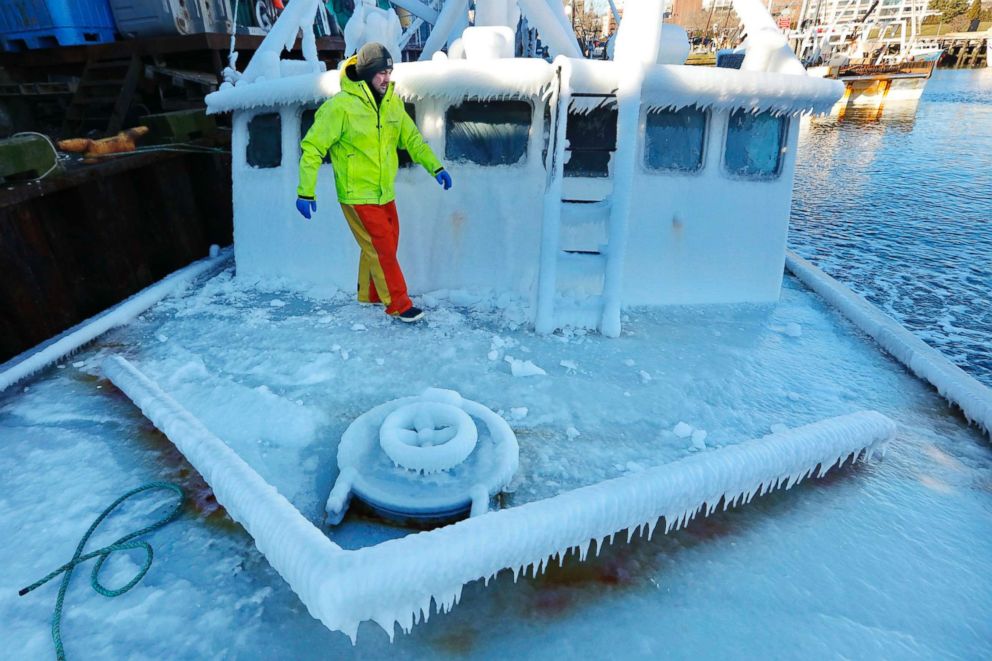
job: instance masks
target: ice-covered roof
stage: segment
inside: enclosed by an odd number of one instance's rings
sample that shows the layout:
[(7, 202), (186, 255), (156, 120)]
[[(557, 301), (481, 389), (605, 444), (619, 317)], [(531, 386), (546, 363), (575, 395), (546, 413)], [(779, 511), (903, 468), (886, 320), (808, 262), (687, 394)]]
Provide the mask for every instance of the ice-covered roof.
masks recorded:
[(251, 84), (228, 87), (205, 96), (208, 114), (255, 108), (320, 102), (340, 91), (339, 71), (333, 71), (319, 74), (298, 75), (266, 81), (259, 81)]
[[(651, 109), (670, 107), (678, 108), (693, 105), (704, 108), (733, 109), (742, 108), (788, 114), (815, 113), (827, 113), (843, 92), (843, 83), (810, 76), (719, 68), (677, 65), (654, 65), (647, 68), (641, 91), (644, 104)], [(622, 64), (609, 61), (571, 60), (570, 86), (573, 92), (604, 94), (614, 94), (619, 86)], [(582, 108), (583, 98), (572, 98), (573, 107)], [(596, 98), (585, 100), (585, 104), (594, 106), (602, 100)]]
[(642, 89), (642, 96), (648, 108), (681, 107), (695, 104), (700, 107), (724, 109), (748, 108), (757, 111), (770, 111), (783, 114), (827, 113), (843, 92), (843, 82), (802, 75), (739, 70), (720, 68), (659, 65), (648, 70)]
[[(445, 60), (396, 64), (393, 73), (396, 93), (405, 100), (417, 100), (429, 97), (450, 100), (469, 98), (485, 99), (531, 97), (541, 95), (550, 83), (554, 70), (551, 64), (541, 59), (532, 58), (498, 59), (499, 66), (494, 66), (494, 61)], [(212, 93), (206, 97), (208, 112), (215, 113), (259, 107), (266, 107), (323, 101), (340, 90), (339, 70), (319, 74), (299, 75), (231, 87)]]
[(532, 58), (515, 58), (509, 59), (475, 61), (469, 60), (455, 60), (412, 63), (396, 69), (393, 78), (396, 82), (396, 92), (406, 99), (437, 98), (452, 100), (464, 98), (501, 98), (528, 97), (541, 95), (550, 83), (554, 74), (553, 66), (542, 59)]

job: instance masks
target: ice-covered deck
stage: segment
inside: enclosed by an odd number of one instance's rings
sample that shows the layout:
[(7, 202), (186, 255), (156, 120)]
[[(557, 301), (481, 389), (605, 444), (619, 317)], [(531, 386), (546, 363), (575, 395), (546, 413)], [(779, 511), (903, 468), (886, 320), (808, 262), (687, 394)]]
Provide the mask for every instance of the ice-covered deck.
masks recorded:
[[(990, 454), (987, 442), (932, 390), (885, 356), (798, 283), (787, 277), (778, 305), (631, 310), (617, 341), (583, 333), (536, 337), (516, 301), (456, 293), (425, 295), (428, 323), (409, 329), (343, 296), (311, 299), (274, 287), (248, 286), (226, 271), (180, 297), (167, 299), (137, 320), (0, 398), (0, 471), (7, 483), (0, 505), (0, 530), (19, 542), (1, 548), (0, 612), (8, 648), (29, 659), (50, 654), (48, 626), (54, 586), (18, 599), (16, 590), (66, 560), (93, 517), (126, 489), (157, 478), (181, 480), (198, 493), (197, 513), (153, 535), (157, 563), (139, 587), (113, 601), (89, 592), (84, 571), (74, 578), (63, 635), (72, 658), (258, 657), (262, 649), (284, 658), (390, 655), (546, 656), (552, 652), (722, 657), (798, 655), (976, 657), (989, 652), (992, 583), (983, 561), (992, 553)], [(518, 435), (522, 463), (507, 504), (513, 506), (677, 459), (694, 451), (692, 439), (672, 432), (679, 422), (704, 431), (708, 449), (857, 410), (878, 409), (901, 425), (885, 461), (857, 467), (694, 523), (680, 533), (606, 548), (599, 558), (514, 584), (507, 572), (488, 588), (470, 585), (457, 608), (389, 644), (377, 626), (362, 626), (357, 647), (311, 618), (241, 529), (213, 512), (201, 484), (172, 446), (97, 371), (103, 355), (123, 353), (207, 425), (315, 523), (334, 478), (336, 441), (353, 418), (382, 402), (436, 386), (452, 388), (505, 414)], [(405, 532), (354, 518), (333, 532), (332, 540), (348, 549), (366, 546)], [(126, 582), (135, 564), (119, 558), (110, 563), (107, 584)], [(101, 539), (111, 540), (138, 526), (122, 517), (112, 519)], [(528, 360), (547, 374), (516, 377)]]

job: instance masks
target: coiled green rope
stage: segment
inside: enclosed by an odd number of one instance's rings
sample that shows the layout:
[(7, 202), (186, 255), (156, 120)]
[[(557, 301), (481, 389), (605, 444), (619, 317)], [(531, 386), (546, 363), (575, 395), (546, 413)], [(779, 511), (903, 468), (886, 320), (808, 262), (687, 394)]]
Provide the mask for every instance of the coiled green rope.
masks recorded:
[[(59, 574), (63, 575), (57, 598), (52, 624), (52, 635), (56, 650), (57, 658), (62, 661), (66, 658), (61, 638), (61, 620), (64, 599), (73, 569), (80, 563), (99, 556), (91, 574), (91, 585), (96, 592), (107, 597), (115, 597), (125, 593), (135, 586), (144, 576), (150, 568), (153, 558), (153, 548), (145, 541), (135, 540), (135, 538), (162, 527), (179, 516), (185, 498), (182, 488), (175, 484), (166, 482), (153, 482), (132, 490), (122, 496), (103, 511), (91, 525), (80, 541), (71, 560), (41, 579), (19, 591), (19, 595), (23, 596), (44, 584)], [(100, 549), (84, 554), (83, 550), (90, 537), (105, 518), (122, 503), (133, 496), (148, 490), (170, 490), (178, 494), (178, 499), (171, 511), (161, 519), (144, 528), (131, 533)], [(99, 573), (104, 564), (113, 552), (137, 548), (143, 548), (146, 554), (144, 564), (132, 580), (119, 589), (108, 589), (99, 582)]]

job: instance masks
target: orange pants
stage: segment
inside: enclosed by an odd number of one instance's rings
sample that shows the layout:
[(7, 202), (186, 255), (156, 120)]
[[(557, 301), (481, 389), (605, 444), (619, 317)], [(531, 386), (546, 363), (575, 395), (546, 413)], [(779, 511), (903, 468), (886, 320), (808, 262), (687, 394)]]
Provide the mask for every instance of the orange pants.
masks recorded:
[(399, 222), (395, 202), (391, 201), (384, 205), (365, 204), (359, 205), (341, 204), (344, 215), (361, 250), (358, 275), (358, 301), (372, 303), (383, 302), (389, 315), (398, 315), (412, 307), (404, 277), (397, 259), (397, 252), (399, 236)]

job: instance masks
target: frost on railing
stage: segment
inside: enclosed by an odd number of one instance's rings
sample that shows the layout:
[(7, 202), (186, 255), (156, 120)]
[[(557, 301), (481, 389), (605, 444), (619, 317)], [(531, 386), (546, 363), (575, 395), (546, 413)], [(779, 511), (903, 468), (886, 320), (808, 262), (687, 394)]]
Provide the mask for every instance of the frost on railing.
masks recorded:
[(992, 436), (992, 390), (954, 364), (940, 351), (928, 345), (891, 317), (811, 263), (791, 251), (787, 251), (786, 268), (870, 336), (887, 352), (906, 366), (912, 373), (933, 385), (943, 397), (959, 407), (969, 421), (981, 427), (988, 435)]
[(239, 76), (234, 72), (224, 72), (225, 81), (236, 80), (238, 85), (250, 83), (260, 80), (273, 80), (282, 77), (284, 65), (281, 59), (282, 52), (293, 48), (297, 38), (301, 36), (301, 44), (304, 62), (288, 61), (284, 64), (289, 74), (308, 73), (319, 73), (325, 70), (323, 63), (319, 60), (313, 26), (320, 3), (319, 0), (296, 0), (287, 4), (277, 20), (253, 55), (244, 72)]
[(535, 575), (571, 552), (584, 559), (594, 543), (597, 551), (617, 533), (626, 530), (628, 540), (641, 533), (649, 538), (659, 524), (666, 533), (685, 525), (696, 516), (750, 501), (753, 497), (780, 487), (789, 488), (810, 475), (823, 476), (830, 468), (881, 453), (895, 433), (895, 423), (873, 410), (842, 416), (735, 445), (692, 455), (686, 459), (516, 507), (467, 519), (455, 524), (354, 551), (341, 550), (215, 435), (125, 359), (113, 355), (104, 362), (103, 371), (170, 439), (211, 486), (219, 503), (252, 535), (258, 548), (297, 594), (315, 618), (355, 639), (360, 622), (373, 620), (393, 636), (396, 623), (406, 632), (433, 613), (448, 611), (458, 602), (464, 584), (480, 579), (488, 581), (505, 569)]

